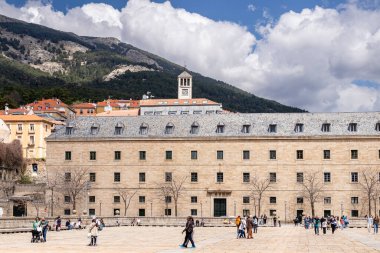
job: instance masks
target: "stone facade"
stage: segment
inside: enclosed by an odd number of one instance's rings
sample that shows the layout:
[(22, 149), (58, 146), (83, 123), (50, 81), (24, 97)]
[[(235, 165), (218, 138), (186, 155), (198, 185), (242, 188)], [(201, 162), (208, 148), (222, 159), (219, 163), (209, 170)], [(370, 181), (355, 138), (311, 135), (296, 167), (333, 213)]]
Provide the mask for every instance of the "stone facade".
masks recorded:
[[(68, 124), (70, 135), (64, 128), (52, 134), (47, 140), (47, 169), (50, 177), (59, 172), (70, 171), (80, 168), (87, 168), (90, 173), (95, 173), (95, 182), (91, 182), (88, 192), (84, 192), (77, 209), (88, 209), (97, 215), (112, 216), (116, 209), (120, 209), (120, 214), (124, 214), (123, 203), (114, 203), (114, 196), (118, 196), (117, 188), (125, 188), (131, 191), (136, 191), (126, 216), (164, 216), (166, 206), (174, 217), (174, 201), (166, 205), (158, 193), (158, 186), (165, 184), (166, 172), (171, 172), (174, 180), (186, 177), (184, 189), (178, 203), (178, 217), (188, 215), (210, 217), (222, 215), (229, 216), (258, 213), (257, 199), (251, 197), (251, 181), (254, 177), (264, 179), (270, 177), (270, 173), (275, 173), (275, 180), (264, 194), (261, 206), (261, 214), (273, 214), (289, 221), (295, 217), (297, 213), (311, 214), (310, 206), (304, 197), (303, 203), (297, 203), (297, 197), (301, 197), (302, 184), (297, 182), (297, 173), (317, 172), (318, 179), (324, 186), (322, 196), (316, 204), (316, 214), (320, 216), (327, 214), (357, 216), (363, 216), (367, 213), (364, 193), (358, 182), (353, 182), (353, 173), (357, 172), (359, 183), (361, 179), (361, 171), (369, 168), (380, 171), (380, 128), (378, 121), (380, 113), (332, 113), (306, 114), (254, 114), (200, 115), (136, 117), (121, 117), (98, 119), (82, 117)], [(61, 207), (56, 209), (56, 214), (63, 214), (65, 209), (70, 209), (72, 205), (62, 203)], [(150, 126), (147, 135), (139, 134), (139, 127), (145, 124)], [(175, 128), (171, 135), (165, 132), (169, 121)], [(123, 127), (123, 131), (115, 136), (115, 125)], [(191, 134), (193, 125), (198, 125), (199, 132)], [(95, 124), (99, 128), (95, 135), (90, 129)], [(90, 160), (90, 152), (96, 152), (96, 160)], [(120, 151), (120, 159), (115, 161), (115, 151)], [(120, 182), (115, 182), (115, 173), (120, 173)], [(139, 173), (145, 173), (145, 182), (141, 182)], [(65, 152), (71, 152), (71, 160), (66, 160)], [(94, 203), (87, 202), (91, 195), (96, 197)], [(328, 131), (322, 131), (324, 124), (330, 124)], [(146, 159), (142, 161), (140, 151), (145, 151)], [(193, 173), (197, 173), (197, 182), (192, 182)], [(326, 150), (330, 151), (329, 160), (325, 155)], [(277, 125), (273, 133), (270, 125)], [(276, 157), (271, 156), (271, 151), (275, 151)], [(351, 198), (358, 197), (358, 203)], [(302, 151), (301, 159), (297, 151)], [(351, 124), (356, 124), (355, 130)], [(219, 126), (223, 126), (222, 133)]]

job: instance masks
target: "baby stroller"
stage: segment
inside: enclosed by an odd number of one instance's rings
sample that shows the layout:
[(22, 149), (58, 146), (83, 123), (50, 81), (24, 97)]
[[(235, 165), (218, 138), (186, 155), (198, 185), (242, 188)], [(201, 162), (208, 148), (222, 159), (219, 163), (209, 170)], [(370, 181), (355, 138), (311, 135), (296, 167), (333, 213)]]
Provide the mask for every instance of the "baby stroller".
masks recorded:
[(43, 242), (44, 238), (43, 240), (42, 234), (42, 230), (38, 228), (37, 230), (32, 230), (31, 233), (32, 231), (32, 236), (31, 243)]

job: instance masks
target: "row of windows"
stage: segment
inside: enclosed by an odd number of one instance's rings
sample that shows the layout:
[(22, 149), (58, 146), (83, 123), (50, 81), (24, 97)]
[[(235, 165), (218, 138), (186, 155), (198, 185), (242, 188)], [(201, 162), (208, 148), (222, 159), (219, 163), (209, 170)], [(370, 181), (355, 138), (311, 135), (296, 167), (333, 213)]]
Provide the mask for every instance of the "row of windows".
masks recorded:
[[(146, 211), (144, 208), (140, 208), (138, 211), (138, 216), (142, 217), (146, 216)], [(168, 208), (166, 209), (164, 209), (164, 215), (167, 216), (171, 216), (172, 214), (172, 209)], [(88, 211), (89, 216), (93, 216), (96, 215), (96, 210), (93, 208), (89, 208)], [(197, 216), (198, 214), (198, 209), (190, 209), (190, 215), (193, 216)], [(113, 211), (114, 215), (116, 216), (120, 215), (120, 208), (114, 208)], [(64, 215), (66, 215), (68, 216), (72, 214), (71, 209), (64, 209)]]
[[(115, 127), (114, 135), (122, 135), (124, 128), (124, 124), (119, 121)], [(164, 134), (174, 134), (174, 124), (170, 122), (165, 126)], [(200, 125), (196, 122), (192, 122), (194, 123), (190, 127), (190, 134), (198, 134)], [(241, 127), (241, 133), (250, 133), (253, 128), (251, 124), (243, 124)], [(221, 134), (225, 132), (225, 123), (219, 122), (216, 127), (215, 132)], [(304, 123), (296, 123), (294, 129), (294, 133), (300, 133), (304, 132)], [(148, 132), (148, 126), (145, 122), (140, 125), (139, 134), (142, 135), (146, 135)], [(353, 132), (357, 132), (358, 128), (358, 123), (349, 123), (346, 131)], [(321, 126), (321, 132), (331, 132), (331, 128), (332, 128), (330, 123), (323, 123)], [(95, 123), (90, 128), (90, 134), (97, 134), (99, 130), (99, 124)], [(277, 133), (277, 124), (269, 124), (267, 130), (270, 133)], [(73, 134), (74, 127), (70, 125), (66, 127), (66, 135), (70, 135)], [(380, 132), (380, 122), (375, 124), (375, 130)], [(183, 114), (188, 114), (187, 112)]]
[[(269, 160), (277, 160), (277, 150), (269, 150)], [(296, 160), (304, 160), (304, 150), (296, 150)], [(216, 150), (216, 160), (224, 160), (224, 151), (220, 150)], [(243, 160), (250, 160), (250, 150), (242, 150), (242, 156)], [(323, 159), (327, 160), (331, 159), (331, 150), (323, 150)], [(167, 150), (165, 153), (165, 160), (173, 160), (173, 151)], [(198, 159), (198, 151), (192, 150), (190, 153), (190, 157), (193, 161)], [(350, 150), (351, 159), (358, 159), (359, 155), (357, 150)], [(139, 151), (139, 160), (146, 160), (147, 155), (147, 151)], [(72, 160), (72, 151), (65, 151), (65, 160)], [(89, 160), (96, 160), (96, 151), (89, 151)], [(114, 160), (121, 160), (121, 151), (114, 151)], [(380, 160), (380, 149), (378, 153), (378, 157)]]
[[(323, 172), (323, 182), (328, 183), (332, 182), (331, 172)], [(224, 172), (216, 172), (216, 183), (224, 183)], [(304, 183), (304, 172), (296, 172), (296, 183)], [(351, 172), (351, 183), (359, 183), (359, 172)], [(277, 183), (277, 173), (273, 172), (269, 172), (269, 179), (270, 183)], [(198, 182), (198, 172), (190, 172), (190, 182)], [(249, 183), (251, 179), (249, 172), (244, 172), (242, 177), (243, 183)], [(173, 178), (172, 172), (165, 172), (164, 176), (165, 182), (171, 182)], [(139, 172), (139, 182), (142, 183), (146, 182), (146, 172)], [(114, 182), (121, 182), (121, 172), (114, 172)], [(89, 182), (96, 182), (96, 173), (92, 172), (89, 175)], [(71, 181), (71, 173), (66, 171), (65, 176), (65, 181)], [(380, 180), (380, 172), (379, 174), (379, 182)]]

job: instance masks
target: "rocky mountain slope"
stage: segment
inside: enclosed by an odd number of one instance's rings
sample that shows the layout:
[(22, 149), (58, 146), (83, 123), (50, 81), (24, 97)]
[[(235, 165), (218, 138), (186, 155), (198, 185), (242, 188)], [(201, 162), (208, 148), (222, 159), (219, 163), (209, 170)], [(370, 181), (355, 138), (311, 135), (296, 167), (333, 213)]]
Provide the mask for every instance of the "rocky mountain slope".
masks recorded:
[[(0, 15), (0, 107), (7, 103), (14, 107), (44, 97), (58, 97), (68, 103), (79, 101), (99, 101), (108, 97), (124, 99), (140, 99), (143, 94), (149, 91), (157, 98), (172, 98), (177, 96), (177, 76), (184, 68), (159, 57), (113, 38), (103, 38), (85, 37), (70, 33), (58, 31), (50, 28), (13, 19)], [(194, 85), (193, 97), (205, 97), (223, 103), (224, 108), (231, 111), (246, 112), (299, 112), (303, 110), (280, 104), (274, 101), (263, 99), (225, 83), (192, 72)]]

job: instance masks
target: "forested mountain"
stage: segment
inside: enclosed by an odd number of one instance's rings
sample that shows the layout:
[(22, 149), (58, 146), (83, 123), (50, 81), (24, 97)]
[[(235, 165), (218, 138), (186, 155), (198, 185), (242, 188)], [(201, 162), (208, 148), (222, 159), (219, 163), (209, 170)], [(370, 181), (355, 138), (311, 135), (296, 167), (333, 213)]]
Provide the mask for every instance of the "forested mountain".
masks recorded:
[[(78, 101), (100, 101), (110, 97), (117, 99), (141, 99), (142, 95), (149, 91), (157, 98), (177, 98), (177, 76), (183, 71), (183, 67), (170, 62), (160, 57), (147, 52), (113, 38), (100, 38), (79, 36), (72, 33), (63, 32), (42, 26), (28, 23), (6, 17), (0, 15), (0, 109), (7, 103), (14, 107), (42, 98), (57, 97), (69, 104)], [(302, 112), (300, 109), (283, 105), (274, 101), (261, 98), (225, 83), (191, 72), (193, 76), (193, 97), (202, 97), (221, 102), (225, 109), (236, 112)]]

